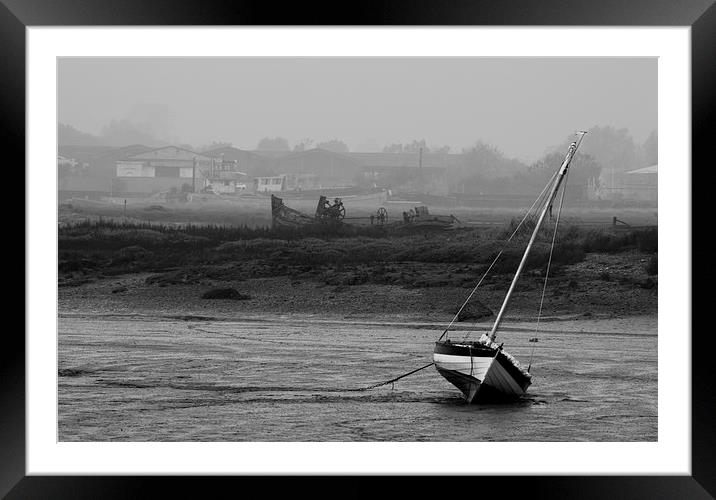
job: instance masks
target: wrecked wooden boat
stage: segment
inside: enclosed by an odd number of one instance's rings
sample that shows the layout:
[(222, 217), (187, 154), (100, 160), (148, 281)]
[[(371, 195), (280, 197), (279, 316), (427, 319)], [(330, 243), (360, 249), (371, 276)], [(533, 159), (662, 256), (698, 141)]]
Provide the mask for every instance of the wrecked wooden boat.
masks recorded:
[(271, 203), (272, 221), (273, 227), (301, 227), (316, 223), (315, 218), (309, 216), (297, 210), (290, 208), (284, 204), (282, 199), (272, 194), (271, 197)]
[(343, 220), (345, 217), (345, 208), (340, 198), (336, 198), (332, 204), (325, 196), (320, 196), (315, 213), (313, 217), (287, 206), (283, 203), (283, 199), (271, 194), (271, 206), (273, 227), (302, 227), (314, 225), (344, 224)]

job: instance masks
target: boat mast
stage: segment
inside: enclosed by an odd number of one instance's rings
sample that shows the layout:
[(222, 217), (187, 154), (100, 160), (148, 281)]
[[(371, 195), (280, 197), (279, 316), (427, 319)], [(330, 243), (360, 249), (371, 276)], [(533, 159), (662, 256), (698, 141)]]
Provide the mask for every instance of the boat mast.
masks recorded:
[(490, 340), (494, 341), (496, 336), (496, 332), (502, 320), (510, 298), (526, 262), (530, 251), (546, 215), (566, 174), (570, 163), (580, 144), (583, 137), (587, 132), (580, 131), (578, 141), (573, 142), (570, 146), (551, 189), (531, 237), (525, 251), (497, 317), (489, 335)]

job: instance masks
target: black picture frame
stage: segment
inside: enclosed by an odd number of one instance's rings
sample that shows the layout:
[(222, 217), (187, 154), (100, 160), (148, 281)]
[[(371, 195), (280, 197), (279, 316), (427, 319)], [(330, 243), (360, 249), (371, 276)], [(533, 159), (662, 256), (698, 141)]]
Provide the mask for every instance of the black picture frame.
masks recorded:
[[(6, 153), (16, 166), (25, 160), (25, 27), (33, 26), (144, 25), (396, 25), (633, 26), (691, 26), (692, 115), (692, 166), (692, 186), (708, 187), (709, 155), (714, 127), (714, 95), (716, 91), (716, 10), (713, 0), (691, 0), (679, 2), (664, 0), (599, 1), (587, 0), (455, 0), (451, 1), (423, 0), (378, 0), (349, 3), (318, 1), (277, 4), (255, 0), (122, 0), (0, 0), (0, 90), (0, 129)], [(275, 479), (264, 477), (183, 478), (179, 477), (93, 477), (25, 476), (25, 339), (19, 328), (6, 329), (0, 354), (0, 495), (10, 498), (122, 498), (153, 496), (152, 489), (159, 487), (164, 495), (172, 490), (182, 496), (206, 495), (206, 487), (221, 488), (233, 497), (254, 487), (276, 489)], [(560, 476), (480, 477), (481, 490), (507, 487), (510, 494), (541, 498), (713, 498), (716, 494), (716, 432), (716, 392), (714, 388), (712, 332), (706, 327), (692, 335), (692, 414), (692, 476)], [(347, 477), (337, 485), (320, 477), (295, 477), (289, 489), (294, 495), (309, 490), (314, 494), (365, 496), (375, 492), (367, 477)], [(692, 193), (692, 267), (705, 261), (708, 244), (699, 248), (694, 241), (708, 217), (708, 193), (702, 196)], [(413, 477), (401, 484), (401, 496), (425, 492), (441, 483), (433, 478)], [(700, 301), (693, 287), (692, 325), (702, 316), (707, 292)], [(448, 482), (474, 493), (478, 478), (457, 478)], [(710, 282), (711, 272), (707, 266), (698, 276), (705, 282)], [(659, 332), (664, 342), (674, 332)]]

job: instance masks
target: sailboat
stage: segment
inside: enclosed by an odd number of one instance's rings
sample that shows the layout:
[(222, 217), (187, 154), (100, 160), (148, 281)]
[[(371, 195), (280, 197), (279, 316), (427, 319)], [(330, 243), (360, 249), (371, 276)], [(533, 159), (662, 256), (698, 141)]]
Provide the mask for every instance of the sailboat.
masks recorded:
[[(543, 203), (538, 220), (495, 321), (489, 333), (485, 333), (476, 341), (452, 341), (446, 337), (452, 322), (436, 342), (433, 354), (434, 365), (439, 373), (462, 392), (467, 403), (474, 403), (497, 400), (508, 400), (522, 397), (533, 381), (529, 369), (524, 369), (517, 360), (503, 348), (504, 343), (496, 343), (496, 337), (512, 294), (519, 279), (546, 214), (552, 210), (552, 204), (567, 174), (569, 166), (586, 132), (580, 131), (578, 141), (572, 142), (560, 167), (545, 187), (533, 206), (542, 198)], [(501, 251), (488, 269), (486, 275), (502, 253)], [(469, 295), (462, 308), (467, 304), (473, 294)], [(453, 323), (459, 315), (461, 308), (455, 316)], [(548, 191), (547, 197), (541, 196)]]

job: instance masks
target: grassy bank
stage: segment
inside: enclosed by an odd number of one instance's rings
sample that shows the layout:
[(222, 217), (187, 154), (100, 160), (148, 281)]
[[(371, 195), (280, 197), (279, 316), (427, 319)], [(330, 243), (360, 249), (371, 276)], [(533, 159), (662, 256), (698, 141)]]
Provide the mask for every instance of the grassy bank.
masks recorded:
[[(252, 228), (214, 225), (176, 227), (157, 225), (121, 223), (99, 220), (60, 227), (58, 240), (60, 281), (69, 284), (74, 280), (84, 281), (88, 278), (140, 272), (183, 272), (193, 276), (221, 273), (241, 279), (302, 274), (311, 271), (329, 271), (333, 274), (348, 274), (347, 284), (371, 282), (421, 286), (417, 281), (400, 274), (400, 267), (420, 268), (430, 264), (444, 269), (450, 274), (463, 275), (469, 281), (486, 269), (502, 249), (502, 254), (492, 270), (496, 275), (513, 273), (521, 258), (531, 230), (528, 223), (509, 243), (505, 243), (516, 227), (516, 223), (500, 228), (467, 229), (440, 233), (396, 236), (376, 227), (345, 227), (338, 230), (319, 227), (305, 230)], [(552, 272), (557, 274), (562, 266), (583, 262), (588, 253), (616, 254), (633, 250), (654, 257), (657, 251), (657, 228), (619, 231), (566, 226), (560, 228), (552, 255)], [(539, 235), (526, 266), (527, 271), (544, 271), (550, 256), (551, 228), (545, 228)]]
[[(324, 313), (350, 316), (381, 315), (450, 319), (500, 251), (504, 250), (475, 297), (493, 313), (499, 307), (529, 238), (529, 224), (506, 245), (505, 241), (514, 230), (516, 223), (499, 227), (461, 230), (432, 234), (394, 235), (377, 228), (345, 228), (336, 232), (323, 229), (304, 231), (209, 225), (178, 227), (96, 221), (64, 226), (58, 230), (60, 306), (63, 311), (106, 310), (131, 314), (142, 310), (152, 314), (184, 314), (213, 315)], [(589, 315), (608, 317), (656, 313), (657, 301), (657, 229), (591, 229), (565, 225), (559, 228), (543, 310), (544, 316)], [(510, 313), (527, 319), (538, 311), (552, 235), (550, 227), (539, 235), (533, 254), (511, 300)], [(205, 300), (207, 293), (218, 288), (234, 288), (243, 300)]]

